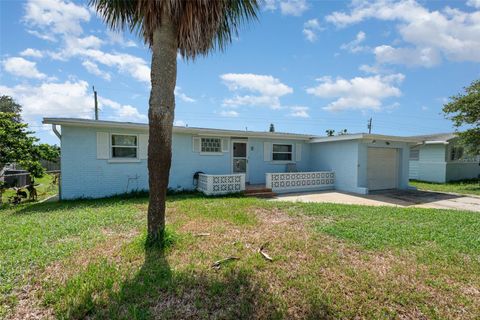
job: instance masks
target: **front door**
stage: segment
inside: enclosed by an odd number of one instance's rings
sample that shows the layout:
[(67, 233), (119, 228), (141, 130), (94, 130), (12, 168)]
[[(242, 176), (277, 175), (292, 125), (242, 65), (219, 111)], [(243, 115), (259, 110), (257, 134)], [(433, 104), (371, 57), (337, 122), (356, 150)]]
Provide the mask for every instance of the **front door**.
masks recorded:
[(247, 170), (248, 164), (248, 159), (247, 155), (248, 153), (247, 146), (247, 142), (245, 141), (232, 141), (232, 152), (233, 158), (232, 156), (233, 161), (232, 166), (232, 171), (234, 174), (237, 173), (243, 173), (245, 174), (246, 182), (248, 182), (248, 174)]

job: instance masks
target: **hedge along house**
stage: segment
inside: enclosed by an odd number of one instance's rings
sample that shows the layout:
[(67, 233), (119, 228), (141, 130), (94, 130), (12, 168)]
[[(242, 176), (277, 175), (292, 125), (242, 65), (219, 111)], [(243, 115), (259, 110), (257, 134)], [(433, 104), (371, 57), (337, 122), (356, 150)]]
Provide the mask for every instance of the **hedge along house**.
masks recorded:
[[(196, 188), (207, 194), (222, 194), (242, 191), (253, 185), (265, 185), (276, 193), (333, 189), (365, 194), (373, 190), (408, 188), (408, 163), (409, 147), (417, 141), (407, 138), (368, 134), (358, 134), (329, 137), (317, 137), (309, 135), (273, 132), (262, 132), (182, 127), (173, 127), (172, 164), (170, 174), (169, 188), (176, 190), (191, 190)], [(147, 156), (148, 124), (63, 118), (45, 118), (42, 123), (51, 125), (61, 142), (61, 199), (88, 198), (99, 198), (148, 188)]]
[(480, 178), (480, 157), (473, 157), (465, 154), (463, 148), (458, 142), (458, 138), (455, 133), (443, 133), (437, 134), (411, 137), (419, 140), (418, 144), (411, 146), (409, 166), (409, 178), (412, 179), (431, 182), (444, 183), (450, 181), (469, 179), (476, 178)]

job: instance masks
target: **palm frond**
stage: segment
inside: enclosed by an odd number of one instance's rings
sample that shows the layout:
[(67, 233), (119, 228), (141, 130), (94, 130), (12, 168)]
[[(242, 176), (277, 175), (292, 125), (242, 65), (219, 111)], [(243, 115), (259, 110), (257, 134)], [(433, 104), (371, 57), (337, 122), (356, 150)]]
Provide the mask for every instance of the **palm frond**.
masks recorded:
[(184, 58), (193, 59), (198, 55), (206, 55), (213, 49), (223, 50), (232, 41), (233, 37), (238, 35), (239, 28), (244, 22), (257, 18), (256, 12), (259, 6), (257, 0), (90, 0), (90, 4), (97, 10), (109, 27), (115, 30), (127, 28), (131, 31), (135, 31), (142, 35), (146, 43), (152, 45), (154, 30), (162, 25), (162, 17), (165, 13), (171, 20), (176, 28), (178, 50)]

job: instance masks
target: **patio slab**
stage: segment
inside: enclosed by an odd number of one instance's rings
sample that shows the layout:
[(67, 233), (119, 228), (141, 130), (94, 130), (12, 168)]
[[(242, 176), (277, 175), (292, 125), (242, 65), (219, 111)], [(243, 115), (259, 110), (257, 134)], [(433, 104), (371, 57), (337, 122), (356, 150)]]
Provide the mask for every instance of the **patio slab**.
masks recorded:
[(424, 191), (400, 190), (391, 190), (379, 192), (375, 192), (368, 195), (361, 195), (350, 193), (329, 190), (317, 192), (283, 194), (278, 196), (273, 200), (281, 201), (325, 203), (332, 203), (375, 206), (419, 207), (428, 208), (464, 210), (480, 212), (480, 197), (460, 195), (456, 194)]

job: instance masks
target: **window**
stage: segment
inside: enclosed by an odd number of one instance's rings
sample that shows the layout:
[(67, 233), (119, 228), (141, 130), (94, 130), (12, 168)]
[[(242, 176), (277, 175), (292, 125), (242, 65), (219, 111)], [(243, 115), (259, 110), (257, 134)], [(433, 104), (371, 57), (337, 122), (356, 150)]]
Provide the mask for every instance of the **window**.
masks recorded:
[(208, 153), (220, 153), (222, 152), (221, 145), (221, 139), (219, 138), (201, 138), (201, 152)]
[(127, 135), (111, 134), (111, 142), (112, 152), (111, 154), (112, 158), (137, 158), (138, 140), (136, 135)]
[(419, 160), (419, 149), (410, 149), (410, 154), (409, 159), (412, 160)]
[(451, 150), (450, 156), (450, 160), (453, 161), (461, 159), (463, 156), (463, 147), (452, 147)]
[(277, 161), (291, 161), (292, 159), (292, 145), (288, 144), (273, 144), (273, 147), (272, 160)]

